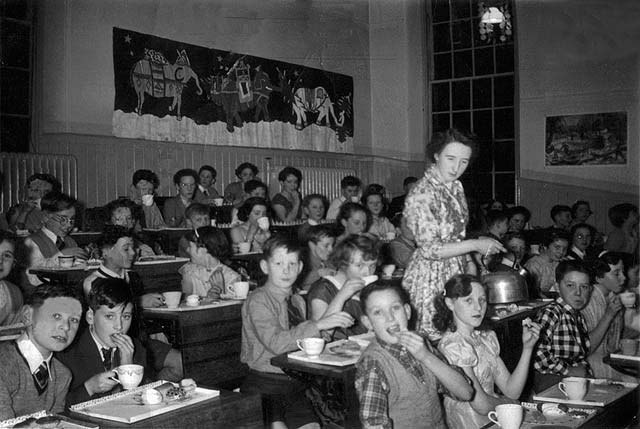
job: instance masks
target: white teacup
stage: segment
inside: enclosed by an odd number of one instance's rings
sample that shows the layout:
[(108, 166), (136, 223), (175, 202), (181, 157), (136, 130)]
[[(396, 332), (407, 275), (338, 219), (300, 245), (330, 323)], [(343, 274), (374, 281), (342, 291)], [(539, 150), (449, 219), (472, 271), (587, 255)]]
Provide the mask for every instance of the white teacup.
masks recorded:
[(236, 282), (227, 286), (227, 292), (232, 295), (237, 299), (246, 299), (249, 289), (249, 282), (245, 281), (239, 281), (241, 282)]
[(524, 411), (521, 405), (517, 404), (503, 404), (496, 406), (495, 411), (490, 411), (488, 414), (488, 418), (494, 423), (504, 429), (519, 429), (522, 423), (524, 415)]
[(193, 294), (186, 297), (186, 305), (189, 306), (194, 307), (199, 305), (199, 297), (197, 294)]
[(134, 388), (138, 386), (142, 380), (144, 373), (144, 367), (140, 365), (134, 364), (129, 364), (127, 365), (121, 365), (113, 370), (118, 376), (117, 380), (122, 386), (125, 390), (129, 390)]
[(263, 230), (265, 231), (268, 230), (270, 225), (268, 217), (260, 217), (257, 221), (258, 227)]
[(142, 195), (141, 200), (142, 198), (142, 202), (145, 206), (149, 206), (153, 205), (154, 199), (153, 195), (151, 194), (145, 194), (147, 195)]
[(183, 293), (178, 291), (175, 291), (171, 292), (163, 292), (162, 294), (164, 298), (167, 308), (176, 308), (179, 306), (182, 294)]
[(215, 206), (222, 206), (224, 201), (224, 199), (222, 198), (214, 198), (213, 201)]
[(394, 264), (388, 264), (390, 265), (385, 265), (382, 269), (385, 277), (391, 277), (395, 271), (396, 267)]
[(322, 338), (305, 338), (301, 340), (299, 338), (296, 342), (298, 347), (307, 354), (307, 356), (311, 358), (315, 358), (319, 356), (322, 352), (324, 348), (325, 342)]
[(558, 385), (560, 391), (571, 400), (575, 400), (579, 401), (583, 399), (586, 395), (588, 388), (588, 379), (579, 377), (568, 377), (563, 379)]
[(360, 197), (356, 196), (352, 196), (351, 198), (351, 202), (358, 203), (360, 203)]
[(58, 259), (60, 267), (69, 268), (73, 267), (74, 262), (75, 258), (74, 256), (69, 256), (63, 255), (58, 257)]
[(630, 308), (634, 307), (636, 300), (636, 296), (634, 292), (628, 291), (629, 292), (624, 292), (619, 295), (620, 297), (621, 302), (625, 307)]
[(240, 255), (241, 254), (245, 254), (250, 252), (251, 247), (251, 243), (247, 242), (240, 242), (238, 245)]
[(363, 282), (364, 280), (365, 285), (368, 285), (378, 280), (378, 276), (376, 275), (370, 275), (362, 278)]
[(394, 232), (387, 232), (386, 235), (386, 239), (389, 240), (394, 240), (396, 236), (396, 233)]

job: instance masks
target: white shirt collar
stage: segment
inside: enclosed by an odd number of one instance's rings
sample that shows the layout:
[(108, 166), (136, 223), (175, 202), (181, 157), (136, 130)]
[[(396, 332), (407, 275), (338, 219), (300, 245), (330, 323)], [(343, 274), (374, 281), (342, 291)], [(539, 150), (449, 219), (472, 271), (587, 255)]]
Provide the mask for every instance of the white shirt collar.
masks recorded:
[(109, 347), (106, 346), (102, 344), (101, 343), (100, 339), (94, 334), (93, 326), (89, 326), (88, 328), (95, 345), (97, 348), (100, 356), (102, 360), (103, 358), (102, 349), (105, 348), (110, 349), (112, 354), (113, 354), (113, 350)]
[(119, 274), (112, 270), (108, 268), (103, 264), (101, 264), (99, 268), (99, 270), (112, 277), (119, 278), (124, 280), (128, 282), (128, 280), (127, 269), (123, 270), (122, 274)]
[(203, 193), (208, 189), (204, 187), (200, 184), (198, 184), (198, 189)]
[(58, 236), (54, 233), (45, 227), (43, 226), (41, 229), (44, 234), (55, 243), (57, 240)]
[(27, 362), (31, 373), (34, 373), (44, 361), (49, 371), (49, 376), (51, 379), (50, 363), (53, 353), (49, 353), (49, 357), (44, 358), (38, 349), (25, 332), (16, 340), (17, 346), (21, 353), (23, 355)]
[(572, 251), (582, 259), (584, 259), (585, 253), (583, 252), (575, 246), (572, 246), (571, 252)]

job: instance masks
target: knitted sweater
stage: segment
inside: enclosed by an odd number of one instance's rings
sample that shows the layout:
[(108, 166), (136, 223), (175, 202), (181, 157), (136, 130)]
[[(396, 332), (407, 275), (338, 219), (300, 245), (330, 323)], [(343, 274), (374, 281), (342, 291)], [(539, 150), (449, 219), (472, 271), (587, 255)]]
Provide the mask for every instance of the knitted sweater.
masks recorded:
[(50, 360), (50, 380), (47, 388), (40, 396), (37, 391), (28, 364), (17, 348), (15, 341), (0, 342), (0, 420), (3, 420), (43, 410), (53, 413), (59, 413), (64, 411), (65, 400), (71, 380), (71, 372), (59, 361), (55, 357)]

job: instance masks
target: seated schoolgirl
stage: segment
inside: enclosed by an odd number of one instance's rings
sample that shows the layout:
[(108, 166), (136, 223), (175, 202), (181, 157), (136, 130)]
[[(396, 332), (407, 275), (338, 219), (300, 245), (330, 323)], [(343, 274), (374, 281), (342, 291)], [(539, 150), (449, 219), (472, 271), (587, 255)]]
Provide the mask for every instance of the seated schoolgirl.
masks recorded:
[(239, 244), (245, 242), (250, 244), (250, 251), (255, 252), (261, 252), (263, 245), (271, 235), (268, 229), (261, 228), (258, 224), (258, 220), (264, 217), (268, 217), (268, 204), (265, 199), (257, 197), (253, 197), (246, 200), (240, 208), (238, 212), (238, 218), (242, 223), (232, 228), (230, 233), (232, 241), (232, 248), (235, 253), (239, 252)]
[[(519, 361), (513, 373), (509, 372), (500, 356), (500, 346), (494, 331), (478, 329), (484, 318), (487, 307), (487, 299), (485, 289), (473, 276), (459, 273), (446, 282), (444, 291), (435, 298), (434, 305), (436, 311), (433, 320), (434, 326), (444, 332), (438, 348), (451, 365), (460, 367), (471, 380), (475, 389), (475, 395), (471, 401), (463, 402), (446, 396), (444, 402), (448, 426), (454, 428), (463, 428), (480, 427), (490, 422), (486, 415), (501, 403), (509, 403), (519, 398), (527, 380), (532, 353), (540, 332), (540, 326), (527, 319), (523, 322), (522, 334), (523, 350)], [(504, 397), (495, 393), (495, 385), (503, 392)]]
[(203, 298), (218, 299), (222, 293), (225, 293), (226, 286), (241, 280), (241, 275), (225, 265), (220, 261), (231, 253), (230, 247), (223, 231), (212, 226), (204, 226), (190, 232), (185, 236), (189, 244), (187, 251), (191, 261), (181, 267), (179, 271), (182, 276), (182, 292), (187, 295), (196, 294)]
[(580, 260), (585, 261), (593, 259), (596, 255), (593, 255), (593, 249), (592, 247), (593, 241), (597, 233), (594, 227), (585, 223), (580, 223), (572, 225), (570, 233), (571, 241), (570, 247), (565, 258), (573, 260)]
[(166, 227), (162, 214), (154, 199), (156, 190), (160, 183), (156, 173), (150, 170), (145, 169), (141, 169), (134, 172), (132, 179), (132, 184), (129, 190), (129, 198), (134, 202), (141, 207), (143, 213), (140, 225), (144, 228), (152, 228), (154, 229)]
[(281, 185), (281, 191), (271, 198), (271, 204), (275, 219), (282, 222), (291, 222), (301, 218), (302, 213), (301, 208), (301, 202), (302, 198), (300, 192), (299, 187), (302, 180), (302, 175), (301, 171), (293, 167), (286, 167), (277, 175)]
[(253, 164), (248, 162), (242, 162), (235, 170), (235, 174), (239, 181), (230, 183), (225, 187), (224, 194), (224, 200), (227, 202), (232, 204), (236, 207), (240, 207), (245, 199), (245, 195), (243, 187), (245, 183), (256, 178), (259, 169)]
[[(268, 201), (268, 189), (266, 185), (259, 180), (253, 179), (255, 180), (250, 180), (244, 183), (244, 197), (243, 202), (252, 197), (259, 197), (264, 199)], [(238, 207), (233, 206), (231, 214), (231, 221), (232, 227), (241, 223), (238, 218)]]
[[(138, 221), (133, 214), (136, 206), (131, 200), (124, 198), (120, 198), (107, 204), (106, 209), (109, 216), (108, 224), (122, 226), (129, 229), (137, 230), (141, 229)], [(138, 237), (134, 236), (134, 244), (138, 253), (138, 257), (148, 257), (156, 255), (151, 247), (141, 241)]]
[(338, 243), (350, 235), (365, 235), (371, 238), (374, 237), (366, 232), (371, 224), (371, 215), (368, 209), (364, 206), (358, 203), (350, 202), (345, 202), (340, 208), (336, 220), (336, 224), (344, 231), (336, 238), (336, 243)]
[(11, 280), (17, 281), (17, 269), (14, 269), (14, 264), (16, 260), (16, 255), (17, 239), (12, 233), (0, 230), (0, 326), (12, 325), (21, 321), (21, 312), (24, 301), (22, 291)]
[(307, 233), (312, 226), (320, 224), (324, 218), (326, 210), (328, 206), (328, 201), (325, 196), (318, 194), (311, 194), (303, 197), (302, 206), (303, 216), (305, 219), (304, 223), (298, 228), (298, 238), (301, 243), (306, 243), (306, 238)]
[(546, 232), (543, 241), (540, 255), (533, 256), (525, 263), (525, 267), (531, 275), (535, 285), (535, 288), (538, 292), (540, 296), (544, 297), (551, 292), (558, 292), (557, 284), (555, 276), (556, 268), (561, 260), (565, 257), (569, 242), (569, 237), (564, 231), (551, 229)]
[(370, 192), (364, 195), (362, 199), (363, 204), (368, 208), (371, 215), (371, 222), (367, 232), (379, 239), (390, 239), (395, 238), (396, 229), (386, 216), (384, 216), (386, 201), (382, 193)]
[(327, 316), (344, 310), (353, 317), (355, 321), (354, 325), (345, 331), (336, 331), (333, 336), (338, 339), (368, 331), (360, 322), (362, 311), (359, 301), (359, 293), (365, 286), (363, 278), (371, 275), (375, 272), (378, 258), (378, 252), (374, 241), (364, 236), (351, 235), (336, 245), (329, 257), (330, 264), (338, 271), (333, 275), (324, 276), (312, 285), (308, 295), (307, 301), (310, 305), (309, 318), (315, 321)]

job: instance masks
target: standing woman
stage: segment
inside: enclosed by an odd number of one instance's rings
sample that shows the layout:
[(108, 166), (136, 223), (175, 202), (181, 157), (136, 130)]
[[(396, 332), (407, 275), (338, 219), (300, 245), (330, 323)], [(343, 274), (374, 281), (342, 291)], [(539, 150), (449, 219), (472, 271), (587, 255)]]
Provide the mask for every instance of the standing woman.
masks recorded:
[(405, 272), (403, 284), (417, 310), (417, 322), (416, 329), (426, 332), (434, 340), (441, 336), (432, 325), (432, 318), (434, 313), (433, 300), (436, 295), (443, 290), (445, 282), (455, 274), (470, 273), (475, 274), (475, 269), (469, 254), (475, 252), (485, 255), (506, 251), (500, 242), (489, 237), (469, 240), (465, 240), (465, 229), (468, 219), (468, 210), (463, 187), (458, 179), (465, 171), (470, 161), (474, 142), (467, 136), (454, 128), (443, 132), (436, 133), (427, 147), (428, 156), (433, 162), (410, 192), (405, 203), (404, 215), (407, 219), (407, 225), (415, 237), (417, 247)]
[(282, 222), (290, 222), (301, 218), (302, 210), (301, 202), (302, 198), (298, 189), (302, 179), (301, 171), (296, 168), (288, 166), (281, 170), (278, 176), (281, 186), (281, 191), (272, 198), (271, 203), (274, 214), (274, 218)]

